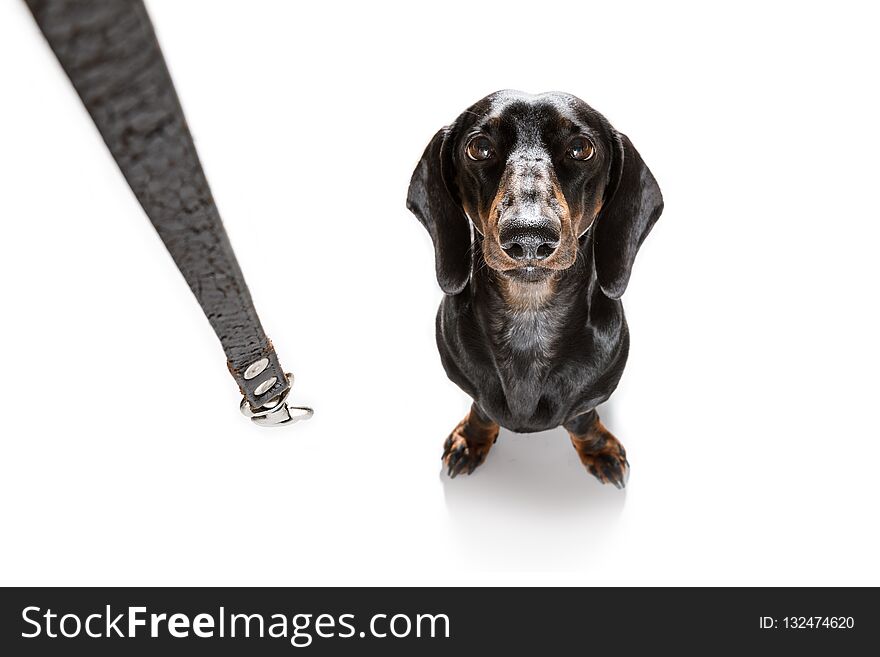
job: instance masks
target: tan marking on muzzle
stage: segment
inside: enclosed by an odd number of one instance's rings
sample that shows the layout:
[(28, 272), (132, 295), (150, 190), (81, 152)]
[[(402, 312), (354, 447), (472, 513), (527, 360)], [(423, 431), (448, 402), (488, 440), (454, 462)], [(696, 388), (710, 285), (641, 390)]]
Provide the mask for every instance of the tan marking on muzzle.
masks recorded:
[(501, 249), (499, 231), (501, 209), (499, 207), (507, 194), (507, 185), (509, 178), (507, 171), (505, 171), (485, 217), (483, 217), (483, 233), (485, 238), (483, 242), (483, 249), (484, 259), (491, 268), (502, 271), (511, 268), (517, 263)]
[(562, 191), (554, 170), (550, 167), (550, 183), (554, 198), (559, 207), (559, 212), (556, 213), (560, 223), (560, 242), (559, 246), (551, 257), (541, 263), (542, 265), (552, 269), (566, 269), (575, 263), (577, 252), (577, 236), (573, 225), (571, 209)]
[(511, 182), (528, 174), (543, 181), (539, 193), (544, 199), (540, 202), (545, 208), (547, 214), (556, 218), (560, 225), (560, 245), (551, 256), (541, 261), (539, 266), (547, 269), (558, 270), (566, 269), (575, 263), (577, 252), (577, 239), (572, 222), (570, 207), (560, 187), (558, 179), (552, 166), (543, 166), (538, 174), (522, 170), (522, 165), (509, 164), (503, 175), (495, 195), (484, 218), (484, 230), (483, 255), (488, 265), (493, 269), (503, 271), (519, 268), (523, 265), (505, 253), (500, 244), (500, 225), (504, 202), (515, 192), (510, 189)]

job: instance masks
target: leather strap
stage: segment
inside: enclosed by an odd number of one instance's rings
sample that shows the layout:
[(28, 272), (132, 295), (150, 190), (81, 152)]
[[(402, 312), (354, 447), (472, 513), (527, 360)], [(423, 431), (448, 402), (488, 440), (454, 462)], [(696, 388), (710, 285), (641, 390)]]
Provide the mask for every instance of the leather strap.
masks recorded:
[(189, 285), (220, 340), (228, 360), (228, 368), (253, 412), (287, 393), (290, 384), (263, 329), (210, 190), (150, 20), (142, 0), (25, 0), (40, 28), (87, 109), (127, 181)]

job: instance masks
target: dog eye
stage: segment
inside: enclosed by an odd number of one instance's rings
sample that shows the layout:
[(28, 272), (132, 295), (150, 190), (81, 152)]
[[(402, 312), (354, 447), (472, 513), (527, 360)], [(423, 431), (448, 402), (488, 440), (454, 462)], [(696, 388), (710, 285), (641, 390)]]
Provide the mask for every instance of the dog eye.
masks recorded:
[(593, 157), (595, 150), (591, 141), (585, 137), (575, 137), (569, 144), (567, 153), (569, 157), (576, 160), (583, 161), (589, 160)]
[(466, 150), (468, 156), (471, 160), (478, 161), (483, 161), (491, 159), (496, 155), (491, 141), (484, 136), (476, 136), (468, 142)]

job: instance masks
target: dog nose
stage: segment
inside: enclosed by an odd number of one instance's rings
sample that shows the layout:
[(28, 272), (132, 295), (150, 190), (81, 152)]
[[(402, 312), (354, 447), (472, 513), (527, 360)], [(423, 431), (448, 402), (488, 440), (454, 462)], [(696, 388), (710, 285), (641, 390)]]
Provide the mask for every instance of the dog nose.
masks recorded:
[(507, 255), (517, 261), (534, 260), (543, 260), (553, 254), (559, 245), (559, 234), (548, 227), (534, 227), (527, 230), (502, 230), (500, 236), (501, 247)]

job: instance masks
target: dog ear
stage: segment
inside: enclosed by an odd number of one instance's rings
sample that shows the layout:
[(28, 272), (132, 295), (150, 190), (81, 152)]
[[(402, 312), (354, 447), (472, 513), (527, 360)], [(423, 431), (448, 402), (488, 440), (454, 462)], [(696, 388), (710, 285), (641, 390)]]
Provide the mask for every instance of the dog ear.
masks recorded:
[(663, 201), (660, 189), (655, 179), (630, 141), (624, 134), (617, 133), (610, 174), (604, 202), (596, 221), (596, 232), (594, 238), (594, 253), (599, 284), (607, 297), (614, 299), (620, 298), (626, 289), (637, 252), (639, 248), (663, 210)]
[(461, 292), (469, 280), (471, 265), (470, 259), (471, 231), (468, 219), (453, 190), (452, 178), (454, 169), (451, 153), (453, 128), (444, 128), (437, 132), (426, 149), (412, 176), (408, 191), (407, 207), (427, 229), (434, 244), (436, 273), (438, 282), (445, 295), (455, 295)]

